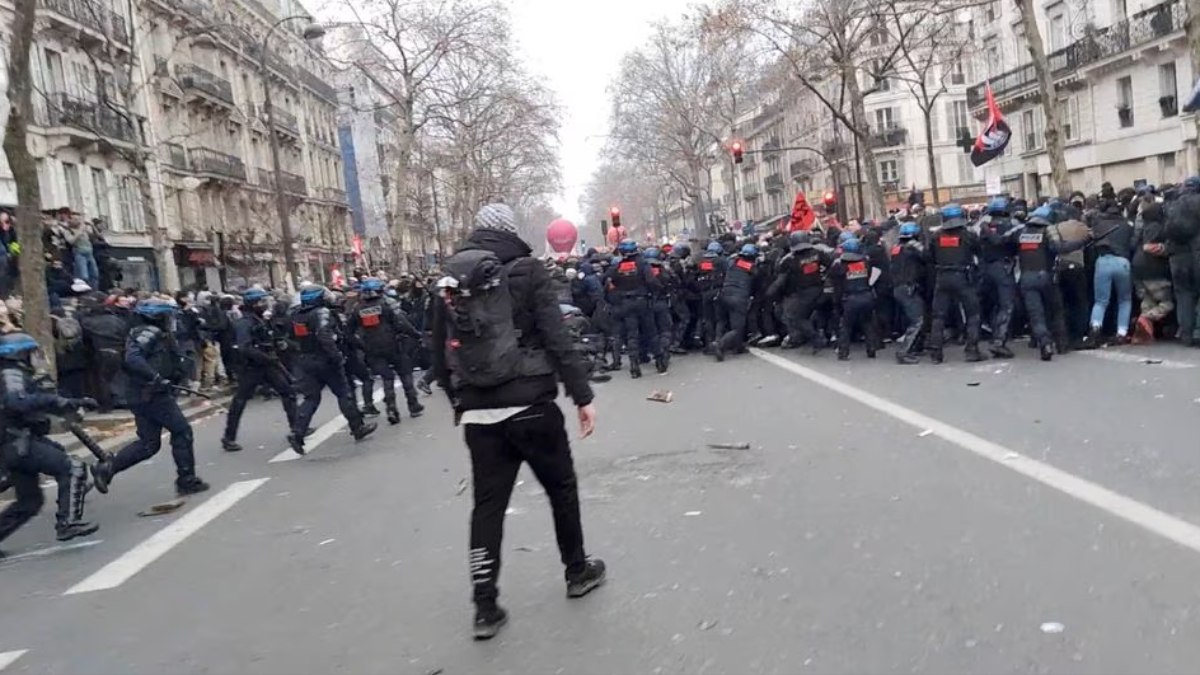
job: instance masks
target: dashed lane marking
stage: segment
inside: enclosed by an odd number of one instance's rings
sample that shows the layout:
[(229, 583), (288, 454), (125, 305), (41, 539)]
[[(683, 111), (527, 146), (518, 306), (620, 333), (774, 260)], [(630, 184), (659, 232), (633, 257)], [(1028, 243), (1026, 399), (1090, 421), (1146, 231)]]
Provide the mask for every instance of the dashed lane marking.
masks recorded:
[(0, 671), (4, 670), (10, 666), (22, 656), (28, 652), (28, 650), (13, 650), (15, 651), (0, 652)]
[(1029, 478), (1200, 554), (1200, 527), (1104, 487), (933, 418), (857, 388), (785, 358), (752, 347), (751, 353), (758, 358), (921, 430), (925, 430), (976, 455)]
[(197, 506), (138, 545), (66, 591), (63, 595), (70, 595), (112, 589), (122, 584), (229, 509), (270, 479), (268, 477), (234, 483)]
[[(309, 455), (317, 447), (339, 432), (347, 426), (348, 421), (344, 416), (340, 415), (319, 427), (311, 436), (306, 439), (306, 451)], [(273, 463), (298, 460), (303, 457), (289, 447), (268, 461)], [(375, 403), (383, 402), (384, 394), (381, 389), (375, 392), (373, 399)]]
[(1197, 364), (1186, 361), (1167, 359), (1162, 359), (1143, 353), (1136, 353), (1111, 349), (1097, 349), (1093, 350), (1083, 350), (1072, 352), (1073, 356), (1075, 354), (1117, 362), (1144, 365), (1152, 365), (1159, 368), (1176, 370), (1197, 368)]

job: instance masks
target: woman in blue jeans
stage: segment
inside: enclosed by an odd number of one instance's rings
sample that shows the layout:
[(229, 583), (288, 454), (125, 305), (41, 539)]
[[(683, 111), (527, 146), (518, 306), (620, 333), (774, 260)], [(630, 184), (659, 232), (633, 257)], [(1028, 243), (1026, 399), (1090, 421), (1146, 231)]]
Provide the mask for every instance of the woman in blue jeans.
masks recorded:
[(1089, 341), (1098, 344), (1107, 309), (1110, 303), (1112, 288), (1116, 287), (1118, 304), (1117, 337), (1118, 344), (1127, 344), (1132, 310), (1132, 283), (1130, 259), (1135, 242), (1134, 229), (1127, 219), (1121, 214), (1119, 205), (1114, 201), (1107, 201), (1102, 206), (1102, 212), (1092, 227), (1093, 243), (1098, 256), (1095, 266), (1094, 283), (1094, 300), (1090, 322), (1091, 326)]

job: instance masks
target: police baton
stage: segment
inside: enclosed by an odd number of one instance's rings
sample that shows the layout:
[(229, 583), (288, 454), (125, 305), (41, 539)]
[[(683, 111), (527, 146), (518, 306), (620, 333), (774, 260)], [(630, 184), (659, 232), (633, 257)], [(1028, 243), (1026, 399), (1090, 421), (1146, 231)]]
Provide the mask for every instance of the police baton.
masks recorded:
[(60, 415), (66, 423), (67, 430), (78, 440), (101, 462), (108, 462), (112, 460), (112, 455), (94, 440), (81, 425), (82, 417), (78, 410), (72, 410)]

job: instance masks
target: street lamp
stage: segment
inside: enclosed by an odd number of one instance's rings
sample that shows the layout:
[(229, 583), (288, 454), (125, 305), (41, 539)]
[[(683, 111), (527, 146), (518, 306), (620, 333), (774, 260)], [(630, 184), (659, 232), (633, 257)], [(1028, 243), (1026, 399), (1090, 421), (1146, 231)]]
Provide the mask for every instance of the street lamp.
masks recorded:
[[(276, 204), (283, 242), (285, 266), (285, 285), (289, 291), (296, 287), (298, 276), (289, 217), (289, 210), (283, 184), (283, 170), (280, 157), (279, 141), (274, 128), (273, 104), (270, 89), (268, 62), (268, 49), (269, 39), (279, 27), (288, 22), (301, 19), (310, 20), (308, 16), (295, 15), (278, 19), (263, 36), (260, 47), (260, 74), (264, 97), (263, 110), (267, 120), (274, 177), (274, 185)], [(311, 41), (322, 37), (325, 33), (325, 28), (319, 24), (309, 23), (302, 32), (303, 39)]]

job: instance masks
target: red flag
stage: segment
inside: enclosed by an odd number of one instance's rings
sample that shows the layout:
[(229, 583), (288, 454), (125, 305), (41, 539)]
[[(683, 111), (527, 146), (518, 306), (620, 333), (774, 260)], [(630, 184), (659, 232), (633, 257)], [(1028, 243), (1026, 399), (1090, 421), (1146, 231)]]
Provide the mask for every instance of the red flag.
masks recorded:
[(803, 192), (798, 192), (796, 196), (787, 229), (788, 233), (802, 230), (806, 231), (810, 229), (815, 221), (816, 216), (812, 209), (808, 203)]
[(1011, 129), (1004, 119), (995, 99), (989, 82), (986, 86), (986, 101), (989, 112), (989, 118), (987, 124), (977, 138), (971, 152), (971, 160), (974, 166), (979, 167), (1003, 153), (1011, 138)]

